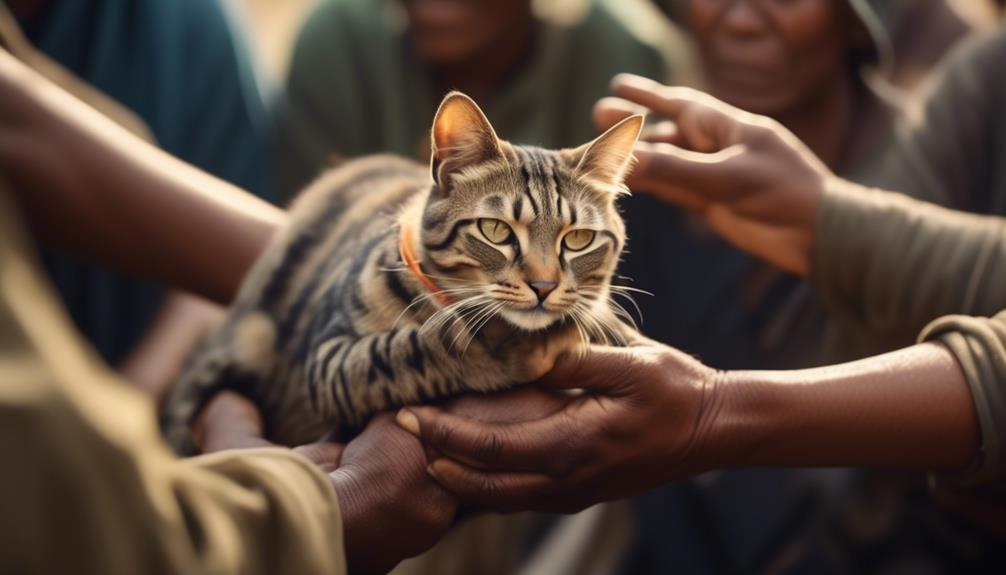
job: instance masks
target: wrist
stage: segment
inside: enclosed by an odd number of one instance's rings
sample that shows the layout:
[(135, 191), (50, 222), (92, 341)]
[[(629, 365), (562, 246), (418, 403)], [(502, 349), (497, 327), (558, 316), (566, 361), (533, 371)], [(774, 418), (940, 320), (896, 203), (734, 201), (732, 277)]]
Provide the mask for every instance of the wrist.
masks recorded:
[(768, 464), (770, 447), (777, 442), (785, 411), (778, 390), (757, 377), (759, 372), (714, 370), (710, 377), (700, 417), (700, 427), (707, 430), (703, 448), (709, 455), (707, 469), (733, 468)]

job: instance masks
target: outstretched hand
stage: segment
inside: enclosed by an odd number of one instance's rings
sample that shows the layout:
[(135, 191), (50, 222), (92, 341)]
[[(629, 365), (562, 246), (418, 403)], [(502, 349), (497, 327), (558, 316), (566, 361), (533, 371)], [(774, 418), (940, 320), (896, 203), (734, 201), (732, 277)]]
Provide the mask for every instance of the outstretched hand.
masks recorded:
[(603, 130), (629, 115), (643, 113), (662, 120), (647, 126), (634, 152), (638, 162), (627, 183), (633, 191), (650, 193), (664, 200), (695, 210), (703, 216), (714, 230), (735, 245), (785, 270), (802, 275), (809, 274), (817, 208), (828, 180), (834, 176), (794, 135), (772, 119), (744, 112), (699, 91), (682, 87), (669, 87), (638, 76), (620, 74), (613, 82), (614, 98), (603, 99), (595, 106), (594, 118), (598, 128)]
[(397, 414), (398, 424), (420, 438), (431, 453), (430, 473), (444, 486), (458, 495), (463, 504), (479, 509), (508, 512), (527, 510), (573, 512), (598, 502), (634, 495), (681, 476), (707, 470), (712, 463), (704, 446), (708, 440), (706, 420), (716, 412), (715, 372), (683, 353), (663, 346), (627, 348), (594, 348), (583, 357), (565, 356), (538, 385), (525, 387), (497, 396), (469, 396), (442, 409), (430, 406), (406, 407)]
[[(389, 414), (374, 417), (362, 433), (346, 444), (322, 442), (296, 447), (294, 451), (310, 460), (328, 473), (338, 497), (343, 526), (347, 562), (351, 573), (385, 573), (403, 559), (414, 556), (432, 547), (453, 523), (457, 506), (455, 497), (430, 478), (425, 469), (427, 463), (422, 446), (416, 439), (395, 425)], [(227, 391), (216, 395), (201, 412), (196, 428), (196, 437), (204, 452), (275, 445), (264, 439), (261, 415), (253, 403), (239, 394)]]

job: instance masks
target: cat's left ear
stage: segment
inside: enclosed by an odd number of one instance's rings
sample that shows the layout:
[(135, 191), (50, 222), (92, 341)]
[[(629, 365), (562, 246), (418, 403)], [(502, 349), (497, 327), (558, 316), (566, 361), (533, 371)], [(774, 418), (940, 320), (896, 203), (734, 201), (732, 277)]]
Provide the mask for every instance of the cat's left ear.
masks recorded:
[(642, 129), (644, 119), (643, 115), (633, 115), (619, 122), (588, 144), (576, 150), (581, 154), (575, 170), (579, 176), (606, 186), (621, 186), (633, 161), (633, 149)]
[(439, 186), (445, 189), (449, 187), (451, 175), (463, 169), (503, 157), (499, 139), (485, 115), (472, 99), (460, 92), (452, 92), (445, 97), (436, 114), (431, 135), (432, 152), (431, 169), (433, 177)]

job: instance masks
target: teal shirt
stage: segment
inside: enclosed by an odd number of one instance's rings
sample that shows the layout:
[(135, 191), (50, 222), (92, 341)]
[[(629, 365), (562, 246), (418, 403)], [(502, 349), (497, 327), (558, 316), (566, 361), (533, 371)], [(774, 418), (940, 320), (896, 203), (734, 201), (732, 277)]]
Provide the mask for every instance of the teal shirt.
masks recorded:
[[(236, 39), (217, 0), (52, 0), (35, 19), (20, 22), (29, 40), (43, 52), (132, 111), (147, 123), (159, 145), (171, 154), (257, 194), (268, 197), (267, 149), (268, 119), (242, 45)], [(129, 351), (148, 326), (164, 295), (157, 286), (115, 274), (61, 254), (45, 253), (43, 260), (77, 326), (109, 362), (117, 362)]]

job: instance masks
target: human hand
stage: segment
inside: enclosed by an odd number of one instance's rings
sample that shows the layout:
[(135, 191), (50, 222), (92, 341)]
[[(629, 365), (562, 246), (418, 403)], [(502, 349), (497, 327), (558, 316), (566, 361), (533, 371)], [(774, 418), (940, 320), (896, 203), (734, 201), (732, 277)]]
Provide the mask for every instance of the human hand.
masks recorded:
[[(506, 512), (529, 510), (573, 512), (598, 502), (633, 495), (682, 476), (700, 472), (715, 466), (714, 450), (707, 450), (711, 421), (718, 409), (715, 372), (683, 353), (661, 346), (626, 348), (592, 348), (584, 357), (565, 356), (538, 385), (517, 389), (522, 395), (467, 397), (463, 406), (448, 405), (443, 409), (430, 406), (406, 407), (397, 415), (398, 424), (419, 437), (434, 455), (428, 471), (466, 504), (482, 509)], [(522, 403), (533, 413), (519, 414)], [(581, 393), (566, 392), (581, 387)]]
[(716, 232), (735, 245), (785, 270), (802, 275), (809, 275), (818, 205), (828, 181), (835, 176), (790, 132), (774, 120), (742, 111), (699, 91), (681, 87), (668, 87), (638, 76), (620, 74), (613, 82), (614, 98), (605, 98), (595, 106), (594, 119), (599, 129), (605, 129), (630, 114), (645, 113), (667, 119), (645, 128), (634, 153), (638, 161), (627, 183), (633, 190), (650, 193), (662, 199), (698, 211)]
[[(293, 450), (313, 462), (329, 474), (339, 502), (349, 573), (385, 573), (405, 558), (414, 556), (432, 547), (453, 523), (457, 505), (456, 498), (425, 473), (426, 459), (422, 446), (414, 437), (397, 427), (386, 413), (373, 418), (363, 432), (344, 446), (336, 443), (322, 442), (297, 447)], [(274, 445), (262, 438), (262, 417), (252, 402), (234, 392), (222, 392), (210, 400), (199, 416), (195, 436), (204, 451)]]

